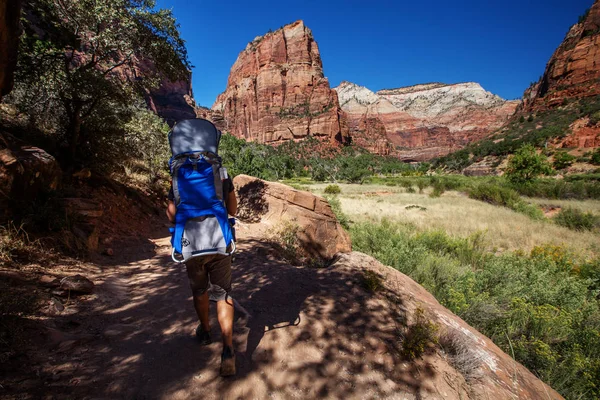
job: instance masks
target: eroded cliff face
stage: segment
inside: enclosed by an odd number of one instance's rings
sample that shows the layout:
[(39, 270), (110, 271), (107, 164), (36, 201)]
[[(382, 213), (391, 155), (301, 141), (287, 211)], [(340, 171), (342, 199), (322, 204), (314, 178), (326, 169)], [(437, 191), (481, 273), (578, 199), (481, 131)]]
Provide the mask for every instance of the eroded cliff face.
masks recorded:
[(600, 0), (596, 0), (584, 21), (572, 26), (561, 45), (557, 48), (547, 65), (544, 74), (539, 82), (531, 87), (525, 92), (523, 110), (529, 112), (550, 109), (563, 104), (564, 99), (579, 99), (592, 96), (600, 95)]
[(196, 118), (196, 106), (193, 97), (191, 82), (191, 73), (188, 79), (174, 82), (166, 78), (162, 79), (159, 86), (148, 93), (146, 97), (149, 108), (165, 120), (170, 126), (182, 119)]
[(217, 99), (212, 108), (213, 112), (221, 119), (220, 127), (238, 137), (253, 141), (275, 144), (282, 141), (302, 139), (308, 136), (314, 136), (333, 141), (344, 142), (348, 140), (348, 132), (336, 93), (330, 88), (328, 80), (324, 76), (319, 50), (310, 30), (300, 20), (278, 30), (256, 38), (241, 52), (231, 70), (226, 90)]
[[(394, 154), (405, 160), (423, 161), (458, 150), (470, 142), (484, 138), (493, 131), (505, 124), (518, 106), (519, 101), (507, 101), (491, 93), (487, 92), (477, 83), (464, 83), (452, 85), (437, 83), (426, 84), (396, 89), (382, 90), (375, 93), (364, 87), (348, 82), (342, 82), (336, 89), (342, 109), (346, 114), (353, 142), (358, 144), (367, 143), (366, 148), (379, 154)], [(388, 145), (382, 144), (385, 139)]]

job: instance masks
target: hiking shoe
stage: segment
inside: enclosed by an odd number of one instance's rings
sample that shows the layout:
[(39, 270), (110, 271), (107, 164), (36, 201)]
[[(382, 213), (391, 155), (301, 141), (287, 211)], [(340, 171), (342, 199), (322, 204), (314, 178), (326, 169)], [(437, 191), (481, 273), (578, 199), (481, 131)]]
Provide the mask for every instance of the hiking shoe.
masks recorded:
[(210, 331), (204, 331), (201, 324), (199, 324), (196, 330), (196, 336), (201, 345), (207, 345), (212, 343), (212, 340), (210, 335)]
[(235, 354), (232, 348), (225, 346), (221, 358), (220, 375), (224, 377), (228, 376), (232, 376), (236, 374)]

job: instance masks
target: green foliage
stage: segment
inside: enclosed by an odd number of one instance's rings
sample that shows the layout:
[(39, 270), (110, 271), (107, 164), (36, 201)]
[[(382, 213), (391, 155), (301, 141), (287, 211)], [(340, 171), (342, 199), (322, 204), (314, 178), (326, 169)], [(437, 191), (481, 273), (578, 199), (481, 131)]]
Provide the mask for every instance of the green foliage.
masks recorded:
[(588, 212), (585, 213), (578, 209), (572, 208), (563, 208), (556, 216), (554, 220), (557, 224), (566, 227), (570, 229), (579, 231), (592, 230), (600, 226), (600, 217)]
[(279, 247), (281, 252), (282, 257), (291, 262), (297, 262), (299, 258), (303, 256), (303, 252), (298, 235), (300, 227), (296, 222), (288, 220), (282, 220), (268, 232), (270, 241)]
[(600, 148), (595, 150), (590, 159), (590, 163), (596, 165), (600, 165)]
[(319, 139), (309, 137), (299, 142), (289, 141), (277, 147), (270, 146), (253, 142), (247, 142), (228, 134), (223, 134), (221, 142), (219, 152), (232, 176), (240, 174), (246, 174), (268, 180), (280, 180), (307, 177), (314, 181), (346, 181), (352, 183), (361, 183), (373, 176), (379, 174), (394, 174), (401, 173), (407, 175), (420, 174), (429, 167), (421, 165), (415, 166), (404, 163), (393, 157), (387, 157), (375, 156), (358, 147), (349, 146), (338, 149), (328, 150)]
[(459, 171), (473, 163), (480, 161), (487, 156), (506, 156), (512, 154), (525, 144), (530, 144), (539, 148), (544, 147), (549, 140), (567, 135), (571, 130), (570, 125), (577, 119), (591, 116), (600, 111), (600, 96), (573, 101), (566, 106), (536, 113), (535, 118), (531, 115), (523, 122), (515, 118), (504, 127), (493, 134), (488, 138), (468, 145), (463, 149), (432, 161), (434, 167), (443, 167), (450, 170)]
[(557, 170), (561, 170), (567, 168), (573, 164), (573, 163), (576, 159), (576, 157), (564, 151), (560, 151), (556, 153), (555, 153), (553, 161), (553, 167)]
[(486, 202), (491, 204), (498, 205), (510, 208), (514, 208), (515, 204), (521, 201), (519, 194), (513, 189), (490, 183), (483, 183), (470, 189), (468, 194), (470, 198)]
[(535, 148), (531, 145), (524, 145), (516, 151), (514, 155), (510, 159), (505, 174), (510, 181), (519, 183), (522, 182), (532, 182), (537, 176), (551, 174), (552, 170), (545, 156), (537, 153)]
[(572, 181), (568, 177), (562, 180), (552, 179), (538, 179), (533, 182), (510, 182), (509, 186), (524, 196), (553, 199), (600, 199), (600, 182), (592, 180), (581, 179)]
[(469, 197), (474, 199), (509, 208), (513, 210), (524, 214), (534, 219), (543, 219), (544, 216), (542, 211), (534, 205), (529, 204), (522, 200), (517, 192), (512, 188), (490, 183), (483, 183), (468, 190)]
[(433, 188), (434, 189), (430, 192), (429, 196), (433, 198), (440, 197), (446, 190), (447, 186), (443, 180), (435, 176), (431, 176), (430, 183)]
[[(62, 159), (68, 163), (93, 161), (96, 156), (106, 154), (106, 147), (114, 150), (126, 131), (124, 126), (137, 112), (130, 107), (144, 101), (143, 96), (156, 85), (163, 76), (172, 80), (187, 79), (189, 66), (183, 40), (179, 36), (174, 17), (169, 10), (156, 10), (153, 0), (65, 0), (41, 0), (24, 4), (26, 17), (20, 46), (15, 91), (12, 101), (30, 116), (32, 123), (45, 129), (53, 138), (59, 148), (66, 147)], [(138, 78), (135, 63), (140, 57), (152, 65)]]
[(157, 180), (158, 178), (167, 176), (168, 172), (168, 168), (167, 161), (170, 156), (170, 149), (168, 141), (168, 137), (169, 127), (160, 117), (148, 110), (141, 108), (135, 113), (130, 121), (125, 126), (126, 135), (125, 142), (128, 147), (127, 154), (137, 155), (137, 159), (141, 161), (148, 169), (151, 180)]
[(584, 14), (579, 16), (578, 19), (578, 24), (580, 24), (584, 23), (588, 16), (589, 16), (590, 10), (589, 8)]
[(414, 321), (408, 328), (404, 335), (402, 343), (402, 354), (406, 359), (411, 360), (421, 357), (427, 350), (438, 343), (438, 335), (439, 327), (427, 318), (422, 307), (417, 307), (415, 310), (413, 315)]
[(369, 270), (365, 270), (363, 273), (363, 277), (362, 282), (365, 289), (372, 293), (375, 293), (382, 289), (383, 287), (382, 277), (378, 274), (373, 271)]
[(324, 189), (324, 193), (329, 194), (340, 194), (341, 192), (339, 185), (333, 184), (334, 185), (329, 185)]
[(465, 239), (451, 237), (441, 231), (416, 233), (412, 226), (392, 223), (384, 219), (380, 224), (364, 223), (354, 224), (351, 229), (353, 248), (366, 253), (412, 277), (434, 295), (439, 301), (492, 340), (510, 355), (514, 352), (515, 358), (543, 379), (567, 398), (596, 399), (600, 394), (600, 389), (597, 385), (600, 368), (600, 308), (598, 293), (600, 282), (600, 259), (583, 261), (561, 246), (535, 247), (529, 256), (521, 253), (496, 255), (484, 251), (481, 235)]
[(335, 195), (329, 195), (325, 197), (330, 205), (333, 212), (341, 226), (346, 229), (350, 228), (350, 221), (348, 217), (342, 210), (340, 201)]

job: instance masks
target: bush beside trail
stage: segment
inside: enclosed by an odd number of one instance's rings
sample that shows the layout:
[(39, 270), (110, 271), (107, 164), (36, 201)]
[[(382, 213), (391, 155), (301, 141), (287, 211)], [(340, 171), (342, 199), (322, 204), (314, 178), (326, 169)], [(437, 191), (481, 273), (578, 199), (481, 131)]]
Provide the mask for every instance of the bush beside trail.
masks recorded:
[(354, 249), (364, 252), (410, 276), (432, 293), (440, 302), (488, 337), (567, 398), (576, 399), (595, 399), (600, 397), (600, 301), (597, 294), (600, 284), (600, 259), (583, 260), (562, 247), (548, 245), (534, 248), (529, 255), (519, 252), (499, 256), (483, 251), (483, 238), (480, 234), (465, 238), (450, 237), (445, 232), (435, 231), (414, 234), (414, 227), (385, 220), (381, 224), (359, 223), (352, 226), (351, 233)]

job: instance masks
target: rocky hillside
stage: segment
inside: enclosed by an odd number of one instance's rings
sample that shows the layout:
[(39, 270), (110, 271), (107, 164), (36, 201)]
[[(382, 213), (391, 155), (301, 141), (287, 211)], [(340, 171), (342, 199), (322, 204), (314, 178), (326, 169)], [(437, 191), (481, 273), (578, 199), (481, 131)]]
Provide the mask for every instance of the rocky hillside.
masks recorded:
[(317, 44), (311, 32), (302, 21), (296, 21), (277, 30), (255, 38), (239, 55), (231, 70), (226, 90), (217, 99), (212, 108), (214, 114), (213, 119), (220, 122), (220, 127), (236, 136), (264, 143), (273, 143), (312, 136), (316, 136), (339, 142), (345, 142), (348, 138), (348, 131), (343, 119), (336, 92), (330, 89), (329, 83), (323, 74), (323, 68)]
[(348, 82), (343, 82), (336, 88), (342, 109), (346, 112), (351, 135), (354, 142), (380, 154), (395, 154), (406, 160), (427, 160), (461, 148), (468, 143), (482, 138), (506, 123), (518, 105), (518, 101), (507, 101), (484, 90), (478, 83), (465, 83), (450, 85), (439, 83), (425, 84), (402, 88), (381, 90), (375, 93), (364, 87)]
[(528, 112), (542, 110), (562, 105), (565, 99), (578, 99), (600, 95), (600, 67), (596, 65), (600, 58), (600, 0), (596, 0), (594, 4), (588, 12), (580, 18), (579, 22), (570, 28), (564, 40), (556, 50), (550, 59), (542, 78), (525, 92), (524, 98), (523, 111)]

